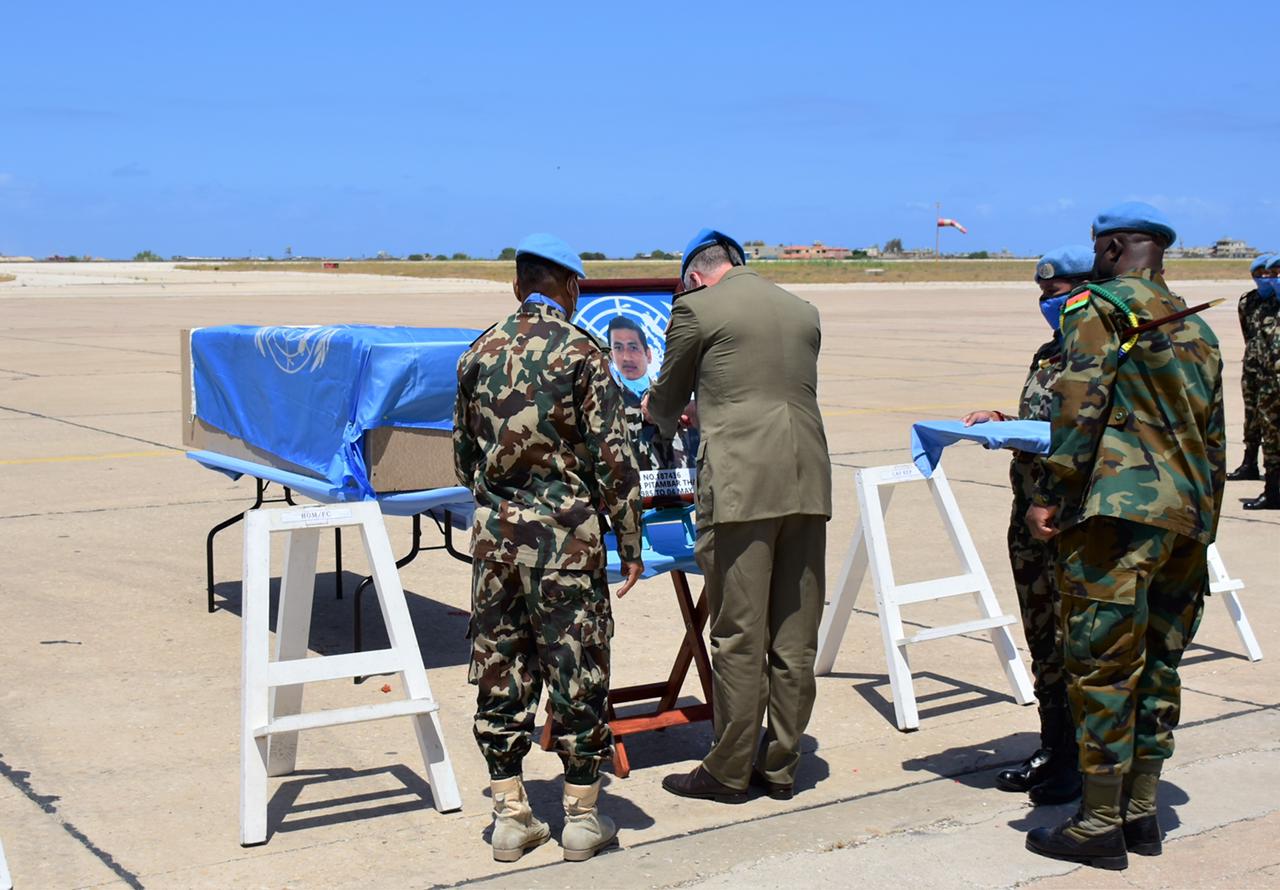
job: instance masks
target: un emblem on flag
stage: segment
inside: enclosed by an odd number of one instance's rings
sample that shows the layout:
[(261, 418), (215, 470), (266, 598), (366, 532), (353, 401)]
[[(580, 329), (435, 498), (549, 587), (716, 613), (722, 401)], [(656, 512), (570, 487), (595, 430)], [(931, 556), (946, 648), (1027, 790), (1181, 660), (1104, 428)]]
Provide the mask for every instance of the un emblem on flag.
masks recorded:
[(304, 371), (314, 371), (323, 366), (328, 353), (330, 341), (341, 328), (336, 326), (266, 326), (259, 329), (254, 336), (255, 346), (261, 355), (271, 358), (279, 369), (288, 375)]

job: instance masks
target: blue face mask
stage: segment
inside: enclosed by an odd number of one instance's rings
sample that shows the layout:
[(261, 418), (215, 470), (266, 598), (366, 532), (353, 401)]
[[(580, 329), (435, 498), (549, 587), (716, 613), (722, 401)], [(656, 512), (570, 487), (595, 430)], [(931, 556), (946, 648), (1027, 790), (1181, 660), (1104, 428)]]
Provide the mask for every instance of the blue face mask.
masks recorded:
[(646, 394), (650, 387), (651, 381), (647, 374), (637, 379), (633, 380), (627, 378), (620, 373), (615, 373), (614, 377), (621, 386), (636, 396), (642, 398)]
[(1266, 298), (1273, 298), (1277, 295), (1275, 287), (1277, 279), (1271, 278), (1257, 278), (1255, 281), (1259, 295)]
[(1061, 313), (1063, 305), (1067, 301), (1068, 294), (1064, 294), (1059, 296), (1046, 298), (1042, 298), (1039, 304), (1041, 312), (1050, 326), (1056, 331), (1060, 330)]

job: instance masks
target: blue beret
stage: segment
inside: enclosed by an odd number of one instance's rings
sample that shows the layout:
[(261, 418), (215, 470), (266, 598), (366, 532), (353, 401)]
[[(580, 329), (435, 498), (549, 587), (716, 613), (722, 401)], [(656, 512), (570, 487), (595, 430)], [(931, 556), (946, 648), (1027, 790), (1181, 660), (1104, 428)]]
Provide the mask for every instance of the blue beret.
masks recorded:
[(529, 254), (543, 258), (574, 272), (578, 278), (587, 278), (586, 274), (580, 258), (563, 240), (546, 233), (537, 233), (526, 236), (519, 244), (516, 251), (517, 258), (523, 254)]
[(1094, 262), (1094, 249), (1087, 245), (1067, 245), (1048, 252), (1038, 261), (1035, 271), (1035, 278), (1040, 281), (1060, 277), (1069, 278), (1082, 276), (1091, 273)]
[(704, 249), (719, 244), (726, 245), (735, 249), (745, 262), (745, 252), (737, 241), (719, 231), (707, 228), (702, 228), (687, 245), (682, 258), (680, 274), (683, 277), (691, 261), (695, 255)]
[(1280, 267), (1280, 254), (1274, 254), (1276, 255), (1271, 255), (1267, 261), (1265, 268), (1269, 270)]
[(1267, 268), (1276, 255), (1262, 254), (1255, 258), (1252, 262), (1250, 268), (1251, 275), (1255, 275), (1259, 272)]
[(1145, 232), (1164, 238), (1168, 247), (1176, 241), (1176, 233), (1167, 217), (1160, 210), (1143, 202), (1133, 201), (1120, 204), (1102, 212), (1094, 220), (1092, 231), (1094, 239), (1106, 233), (1125, 231)]

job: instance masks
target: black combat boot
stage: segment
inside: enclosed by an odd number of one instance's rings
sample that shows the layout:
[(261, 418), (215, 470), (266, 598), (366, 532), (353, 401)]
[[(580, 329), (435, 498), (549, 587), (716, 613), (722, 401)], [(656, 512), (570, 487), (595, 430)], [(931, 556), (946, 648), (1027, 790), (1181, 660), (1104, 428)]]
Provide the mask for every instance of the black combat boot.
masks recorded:
[(1257, 498), (1243, 502), (1243, 507), (1247, 510), (1267, 510), (1280, 509), (1280, 469), (1269, 469), (1266, 473), (1264, 485), (1264, 492)]
[(1081, 796), (1082, 780), (1078, 765), (1078, 753), (1074, 723), (1069, 718), (1069, 710), (1063, 706), (1062, 733), (1052, 750), (1045, 777), (1030, 789), (1029, 796), (1034, 805), (1053, 805), (1070, 802)]
[(1226, 475), (1227, 481), (1257, 481), (1262, 478), (1259, 468), (1258, 458), (1259, 444), (1246, 443), (1245, 454), (1241, 465)]
[(1127, 868), (1128, 860), (1121, 818), (1120, 802), (1122, 791), (1122, 776), (1089, 776), (1084, 778), (1083, 799), (1078, 813), (1064, 823), (1053, 828), (1037, 828), (1028, 833), (1025, 848), (1039, 855), (1061, 860), (1081, 863), (1102, 869), (1121, 870)]
[(1159, 856), (1162, 851), (1162, 838), (1157, 816), (1157, 792), (1163, 760), (1135, 760), (1129, 773), (1125, 775), (1123, 785), (1124, 814), (1123, 819), (1123, 833), (1128, 852), (1146, 856)]
[(1042, 782), (1052, 773), (1051, 761), (1054, 747), (1061, 745), (1065, 727), (1071, 725), (1065, 705), (1041, 705), (1039, 709), (1040, 725), (1040, 747), (1019, 766), (1003, 770), (997, 774), (996, 783), (1000, 790), (1012, 792), (1026, 792)]

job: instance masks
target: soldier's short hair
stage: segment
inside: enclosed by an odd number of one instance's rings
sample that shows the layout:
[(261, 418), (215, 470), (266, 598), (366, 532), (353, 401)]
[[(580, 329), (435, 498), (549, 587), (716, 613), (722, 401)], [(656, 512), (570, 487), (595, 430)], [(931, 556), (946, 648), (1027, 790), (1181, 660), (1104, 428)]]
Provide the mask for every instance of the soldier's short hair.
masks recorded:
[(688, 286), (690, 273), (696, 271), (704, 275), (709, 274), (724, 264), (737, 265), (743, 265), (745, 261), (741, 253), (727, 244), (718, 243), (699, 250), (690, 262), (684, 273), (686, 287)]
[(610, 322), (607, 329), (607, 334), (611, 340), (614, 331), (620, 329), (630, 330), (636, 333), (643, 348), (648, 349), (649, 347), (646, 336), (641, 326), (635, 321), (628, 317), (619, 315), (613, 318)]
[(551, 261), (536, 255), (525, 253), (516, 257), (516, 275), (519, 288), (524, 294), (542, 292), (549, 296), (556, 296), (566, 293), (568, 289), (567, 285), (569, 278), (575, 275), (573, 271)]

